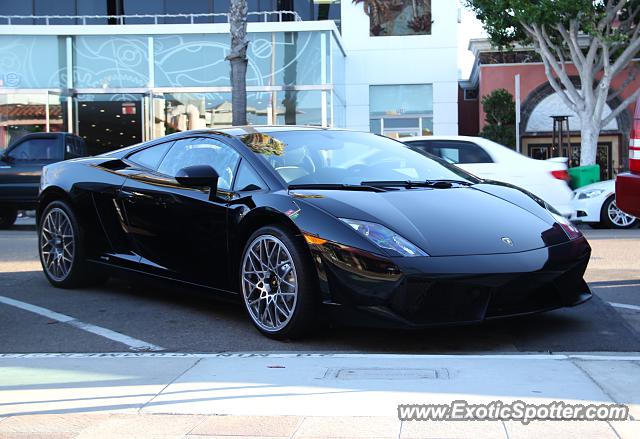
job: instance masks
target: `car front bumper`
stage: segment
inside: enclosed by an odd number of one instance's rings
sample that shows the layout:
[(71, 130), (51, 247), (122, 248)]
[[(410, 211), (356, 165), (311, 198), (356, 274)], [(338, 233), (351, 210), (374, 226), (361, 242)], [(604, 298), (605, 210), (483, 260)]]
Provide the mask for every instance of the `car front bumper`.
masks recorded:
[(333, 319), (349, 325), (383, 327), (416, 328), (442, 325), (476, 323), (492, 319), (535, 313), (579, 304), (591, 299), (591, 292), (583, 278), (589, 259), (591, 250), (586, 240), (582, 237), (569, 242), (549, 247), (519, 253), (467, 256), (401, 258), (383, 259), (342, 247), (315, 249), (314, 256), (318, 269), (325, 308)]
[(578, 223), (599, 223), (601, 220), (601, 211), (604, 203), (609, 194), (598, 196), (591, 198), (581, 199), (575, 198), (572, 200), (570, 221)]

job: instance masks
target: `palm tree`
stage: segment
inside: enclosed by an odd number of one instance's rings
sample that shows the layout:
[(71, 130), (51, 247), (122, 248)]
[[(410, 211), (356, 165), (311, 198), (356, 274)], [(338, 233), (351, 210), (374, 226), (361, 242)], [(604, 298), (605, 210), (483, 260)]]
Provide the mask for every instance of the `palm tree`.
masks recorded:
[(248, 8), (246, 0), (231, 0), (229, 12), (229, 19), (231, 40), (230, 51), (225, 59), (230, 61), (231, 69), (232, 101), (232, 123), (234, 126), (247, 125), (247, 110), (246, 75), (248, 62), (247, 55), (248, 42), (247, 37), (247, 20)]

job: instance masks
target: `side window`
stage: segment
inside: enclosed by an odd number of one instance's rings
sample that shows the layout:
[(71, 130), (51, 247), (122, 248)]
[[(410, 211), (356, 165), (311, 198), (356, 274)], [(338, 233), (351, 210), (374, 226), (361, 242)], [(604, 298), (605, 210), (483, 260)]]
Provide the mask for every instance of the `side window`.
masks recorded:
[(413, 149), (431, 154), (433, 154), (433, 150), (430, 144), (430, 141), (415, 141), (413, 142), (408, 142), (408, 145)]
[(201, 165), (209, 165), (213, 167), (219, 175), (218, 188), (225, 190), (230, 190), (233, 183), (234, 173), (240, 157), (238, 153), (231, 147), (213, 139), (209, 138), (192, 138), (177, 141), (164, 158), (158, 169), (159, 172), (169, 176), (174, 177), (180, 169), (190, 166)]
[(135, 163), (154, 170), (158, 167), (162, 158), (174, 142), (165, 142), (139, 151), (129, 156), (128, 159)]
[(10, 157), (17, 161), (44, 161), (63, 160), (63, 154), (61, 150), (58, 146), (58, 138), (39, 138), (37, 139), (29, 139), (19, 144), (8, 153), (9, 157)]
[(458, 148), (459, 154), (459, 163), (463, 164), (470, 163), (493, 163), (493, 161), (486, 151), (479, 146), (473, 143), (469, 142), (463, 142), (455, 144)]
[(75, 158), (84, 156), (82, 148), (83, 143), (82, 143), (81, 139), (74, 136), (66, 135), (65, 140), (66, 158)]
[(455, 164), (493, 163), (491, 157), (479, 146), (471, 142), (463, 142), (443, 140), (428, 141), (430, 147), (426, 151), (445, 160), (450, 163)]
[(266, 185), (247, 161), (243, 159), (239, 167), (234, 186), (234, 190), (239, 192), (246, 191), (254, 191), (266, 188)]

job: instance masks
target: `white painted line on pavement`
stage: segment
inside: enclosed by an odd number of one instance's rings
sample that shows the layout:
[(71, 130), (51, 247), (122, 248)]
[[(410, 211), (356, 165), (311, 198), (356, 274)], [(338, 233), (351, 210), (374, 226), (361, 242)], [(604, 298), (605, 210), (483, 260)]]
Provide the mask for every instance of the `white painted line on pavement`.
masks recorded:
[(640, 287), (640, 283), (633, 283), (631, 284), (622, 284), (606, 285), (602, 285), (592, 286), (592, 288), (600, 289), (615, 288), (635, 287)]
[(613, 302), (609, 302), (609, 304), (613, 307), (617, 308), (628, 309), (638, 311), (640, 311), (640, 306), (627, 304), (617, 303)]
[(80, 321), (72, 317), (41, 307), (0, 295), (0, 303), (2, 303), (44, 316), (62, 323), (68, 324), (85, 331), (127, 345), (132, 351), (161, 351), (165, 348), (151, 344), (105, 328)]
[(248, 352), (193, 353), (169, 352), (128, 353), (124, 352), (114, 352), (111, 353), (0, 353), (0, 359), (35, 359), (58, 358), (206, 358), (217, 358), (221, 359), (230, 358), (256, 359), (265, 358), (280, 358), (284, 359), (291, 358), (363, 359), (390, 360), (406, 359), (443, 360), (466, 360), (470, 359), (487, 360), (544, 360), (559, 361), (576, 359), (587, 360), (618, 361), (640, 361), (640, 353), (622, 353), (618, 355), (596, 354), (532, 354), (528, 353), (514, 354), (452, 354), (448, 355), (428, 354), (384, 354), (308, 353), (284, 353)]

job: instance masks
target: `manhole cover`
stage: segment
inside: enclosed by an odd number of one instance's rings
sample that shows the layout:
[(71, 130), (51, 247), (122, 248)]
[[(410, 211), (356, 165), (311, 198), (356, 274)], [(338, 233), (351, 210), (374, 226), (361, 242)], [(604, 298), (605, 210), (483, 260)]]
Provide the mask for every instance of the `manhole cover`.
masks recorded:
[(409, 380), (440, 379), (449, 379), (449, 374), (448, 370), (443, 368), (435, 369), (390, 368), (329, 368), (324, 374), (323, 379), (356, 380)]

